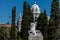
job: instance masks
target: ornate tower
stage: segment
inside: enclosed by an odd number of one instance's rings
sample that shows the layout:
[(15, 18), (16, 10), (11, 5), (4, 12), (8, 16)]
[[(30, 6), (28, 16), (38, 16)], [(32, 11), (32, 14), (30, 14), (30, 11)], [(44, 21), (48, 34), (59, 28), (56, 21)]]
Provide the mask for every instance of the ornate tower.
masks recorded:
[(20, 13), (18, 21), (18, 31), (20, 32), (21, 31), (21, 27), (22, 17)]

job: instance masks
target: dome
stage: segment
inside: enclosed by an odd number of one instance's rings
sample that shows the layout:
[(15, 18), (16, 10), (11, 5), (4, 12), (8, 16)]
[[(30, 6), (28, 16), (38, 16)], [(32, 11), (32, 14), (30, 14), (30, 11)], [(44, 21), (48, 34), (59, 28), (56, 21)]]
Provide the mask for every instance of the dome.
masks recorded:
[(35, 1), (34, 6), (33, 4), (31, 9), (32, 13), (40, 13), (40, 11), (39, 7), (36, 3)]

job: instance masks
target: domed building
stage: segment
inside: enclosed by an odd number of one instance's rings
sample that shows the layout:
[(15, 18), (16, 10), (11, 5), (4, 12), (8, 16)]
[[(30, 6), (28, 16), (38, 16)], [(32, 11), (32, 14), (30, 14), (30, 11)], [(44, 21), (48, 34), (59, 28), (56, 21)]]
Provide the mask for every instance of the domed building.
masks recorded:
[(38, 5), (37, 6), (36, 1), (33, 6), (32, 4), (31, 10), (33, 14), (34, 20), (35, 22), (38, 18), (40, 13), (40, 9)]
[(36, 3), (35, 1), (34, 6), (33, 4), (31, 10), (33, 14), (34, 22), (31, 22), (30, 29), (28, 32), (29, 33), (29, 37), (28, 40), (43, 40), (43, 36), (41, 32), (38, 30), (36, 30), (37, 22), (37, 20), (40, 14), (40, 10), (38, 5)]

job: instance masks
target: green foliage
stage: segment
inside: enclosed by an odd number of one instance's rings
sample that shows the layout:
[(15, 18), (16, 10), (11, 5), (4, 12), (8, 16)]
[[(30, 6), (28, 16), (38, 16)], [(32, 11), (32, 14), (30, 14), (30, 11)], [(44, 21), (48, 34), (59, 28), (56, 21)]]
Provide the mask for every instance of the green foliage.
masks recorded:
[(53, 0), (51, 7), (51, 16), (50, 16), (55, 22), (56, 27), (58, 24), (57, 25), (58, 20), (57, 22), (59, 11), (59, 0)]
[(20, 32), (18, 32), (17, 36), (17, 40), (22, 40), (20, 34)]
[(17, 33), (16, 26), (12, 26), (11, 29), (10, 34), (11, 40), (17, 40)]
[(58, 28), (58, 20), (59, 16), (58, 18), (59, 12), (59, 0), (53, 0), (52, 2), (51, 9), (51, 13), (49, 22), (48, 31), (48, 40), (55, 40), (56, 35), (55, 37), (56, 30), (55, 32), (56, 28)]
[(16, 18), (15, 19), (16, 15), (16, 7), (15, 5), (12, 9), (12, 26), (15, 26), (15, 22)]
[(17, 40), (17, 32), (15, 24), (15, 22), (16, 18), (15, 20), (16, 14), (16, 9), (15, 5), (12, 9), (12, 22), (10, 34), (11, 39), (9, 40)]
[(37, 21), (38, 21), (37, 24), (37, 29), (41, 31), (42, 35), (44, 36), (44, 40), (47, 40), (47, 28), (48, 24), (47, 26), (48, 21), (46, 13), (46, 10), (44, 10), (44, 13), (41, 13)]
[(33, 20), (33, 16), (31, 12), (30, 5), (25, 1), (24, 0), (23, 11), (23, 16), (22, 23), (21, 34), (21, 38), (24, 40), (28, 40), (28, 32), (30, 24), (30, 22), (34, 21)]
[(9, 40), (10, 37), (8, 28), (7, 28), (4, 26), (0, 26), (0, 40)]
[(48, 32), (48, 40), (55, 40), (55, 26), (56, 28), (54, 20), (52, 19), (49, 20)]

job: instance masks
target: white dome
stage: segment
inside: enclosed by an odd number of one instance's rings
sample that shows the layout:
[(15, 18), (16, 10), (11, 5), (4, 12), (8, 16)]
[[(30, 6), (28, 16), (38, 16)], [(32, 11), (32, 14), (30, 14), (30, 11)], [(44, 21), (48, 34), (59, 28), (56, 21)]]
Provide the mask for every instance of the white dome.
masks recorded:
[(39, 7), (36, 3), (36, 1), (34, 5), (33, 4), (31, 9), (32, 13), (40, 13), (40, 11)]

